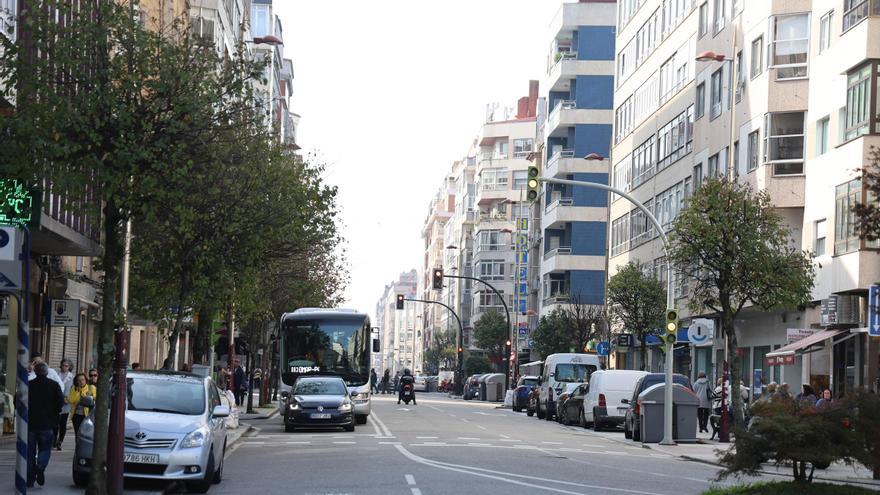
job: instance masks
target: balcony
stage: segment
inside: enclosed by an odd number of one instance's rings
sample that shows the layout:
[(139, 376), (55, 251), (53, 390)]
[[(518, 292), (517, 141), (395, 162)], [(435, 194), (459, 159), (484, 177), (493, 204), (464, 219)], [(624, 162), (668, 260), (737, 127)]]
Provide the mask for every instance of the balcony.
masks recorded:
[(552, 202), (545, 207), (544, 213), (541, 217), (541, 225), (542, 229), (558, 228), (563, 228), (564, 224), (572, 222), (603, 222), (607, 221), (607, 210), (602, 207), (594, 207), (574, 206), (573, 199), (564, 197)]
[(564, 57), (551, 65), (547, 71), (549, 91), (569, 91), (571, 88), (571, 81), (580, 75), (606, 74), (611, 75), (615, 72), (613, 60), (578, 60), (575, 58)]
[(543, 257), (545, 261), (553, 257), (560, 255), (570, 255), (572, 251), (571, 246), (565, 247), (559, 247), (550, 250), (545, 253)]
[(593, 256), (572, 254), (572, 247), (561, 247), (549, 251), (544, 254), (540, 269), (541, 274), (556, 273), (576, 270), (605, 271), (605, 260), (604, 256)]
[(577, 108), (575, 100), (560, 100), (554, 106), (548, 117), (544, 127), (544, 133), (545, 137), (566, 137), (568, 132), (567, 129), (577, 124), (592, 124), (609, 125), (613, 120), (613, 110), (609, 109), (585, 109)]
[(545, 208), (545, 213), (555, 209), (560, 206), (570, 206), (574, 203), (572, 198), (560, 198), (548, 204)]

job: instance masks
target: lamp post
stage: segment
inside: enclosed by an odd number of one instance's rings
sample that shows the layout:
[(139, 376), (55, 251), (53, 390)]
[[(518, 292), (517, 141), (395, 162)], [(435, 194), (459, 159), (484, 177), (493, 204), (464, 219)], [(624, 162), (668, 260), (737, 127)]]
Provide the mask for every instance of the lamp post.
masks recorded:
[[(662, 241), (667, 263), (667, 309), (674, 309), (673, 280), (673, 273), (669, 255), (670, 243), (661, 225), (651, 211), (642, 203), (629, 194), (612, 186), (599, 183), (555, 178), (538, 177), (537, 180), (545, 183), (587, 187), (604, 190), (622, 196), (640, 209), (656, 228), (658, 235)], [(674, 445), (672, 424), (673, 406), (673, 386), (672, 373), (674, 344), (666, 341), (665, 399), (664, 410), (664, 434), (660, 445)], [(601, 161), (606, 159), (597, 153), (590, 153), (584, 157), (589, 161)]]
[[(727, 173), (728, 179), (735, 179), (737, 172), (735, 168), (735, 152), (736, 132), (735, 128), (736, 88), (739, 77), (736, 60), (712, 51), (705, 51), (697, 56), (696, 60), (700, 62), (731, 62), (733, 87), (730, 94), (730, 100), (729, 135), (728, 157)], [(724, 341), (724, 360), (722, 364), (721, 413), (719, 436), (719, 442), (730, 442), (730, 417), (727, 405), (728, 393), (727, 388), (729, 368), (728, 364), (730, 359), (726, 335)], [(735, 41), (736, 37), (734, 32), (732, 44), (733, 53), (737, 54)]]

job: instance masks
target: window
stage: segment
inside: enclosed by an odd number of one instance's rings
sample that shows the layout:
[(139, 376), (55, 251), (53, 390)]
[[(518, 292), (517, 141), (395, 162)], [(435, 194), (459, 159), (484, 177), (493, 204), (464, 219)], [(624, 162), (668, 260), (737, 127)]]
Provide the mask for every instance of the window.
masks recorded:
[(655, 137), (651, 136), (650, 138), (636, 148), (632, 154), (632, 187), (634, 188), (643, 183), (653, 176), (655, 171)]
[(614, 166), (614, 172), (613, 183), (615, 188), (625, 191), (625, 192), (630, 190), (632, 165), (631, 160), (625, 159)]
[(748, 154), (748, 171), (754, 170), (758, 167), (759, 157), (759, 131), (755, 130), (748, 135), (748, 146), (747, 150)]
[(655, 12), (640, 28), (636, 34), (635, 41), (635, 67), (640, 66), (653, 51), (660, 38), (659, 28), (659, 12)]
[(527, 186), (527, 171), (523, 170), (518, 170), (513, 172), (513, 189), (517, 190), (518, 189), (525, 189)]
[(734, 175), (739, 175), (739, 165), (740, 161), (739, 156), (739, 142), (738, 140), (734, 142), (733, 153), (733, 171)]
[(663, 227), (666, 232), (671, 228), (673, 222), (678, 215), (683, 204), (683, 184), (679, 183), (659, 194), (655, 199), (655, 215), (658, 221)]
[(774, 167), (773, 175), (782, 175), (803, 174), (804, 144), (804, 112), (792, 112), (788, 113), (770, 113), (765, 116), (764, 142), (764, 162), (773, 163)]
[(692, 150), (694, 109), (692, 104), (688, 109), (677, 116), (661, 128), (657, 135), (658, 151), (658, 164), (657, 169), (660, 170), (681, 158)]
[(717, 174), (718, 176), (719, 154), (717, 153), (709, 157), (708, 162), (708, 173), (709, 177), (715, 177)]
[(809, 14), (795, 14), (774, 17), (772, 23), (771, 66), (777, 69), (776, 76), (778, 80), (807, 77), (807, 65), (809, 42)]
[(477, 301), (475, 313), (483, 312), (485, 310), (494, 308), (499, 309), (503, 309), (503, 303), (501, 298), (493, 292), (486, 290), (488, 291), (479, 291), (476, 293)]
[(868, 0), (844, 0), (843, 32), (851, 28), (868, 15)]
[(746, 79), (745, 74), (743, 52), (739, 51), (736, 56), (736, 67), (737, 79), (735, 89), (735, 93), (736, 103), (740, 102), (743, 93), (745, 89), (745, 85)]
[(698, 37), (701, 38), (707, 34), (708, 30), (708, 3), (703, 3), (699, 8), (699, 32)]
[(872, 92), (872, 73), (875, 67), (875, 63), (869, 63), (847, 75), (847, 101), (844, 139), (848, 140), (871, 133), (871, 120), (876, 122), (877, 118), (870, 110), (876, 106), (871, 104), (875, 96)]
[(750, 75), (753, 80), (762, 73), (763, 61), (763, 36), (760, 36), (753, 41), (751, 47), (751, 54)]
[(487, 191), (508, 190), (508, 169), (484, 169), (480, 174), (481, 190)]
[(713, 5), (713, 17), (714, 33), (712, 34), (717, 34), (724, 28), (726, 20), (725, 17), (727, 0), (714, 0)]
[(817, 121), (816, 132), (816, 155), (820, 156), (828, 151), (829, 131), (829, 115)]
[(853, 210), (854, 205), (861, 201), (862, 192), (861, 179), (856, 179), (836, 187), (835, 218), (835, 234), (834, 255), (844, 254), (858, 250), (859, 246), (859, 239), (856, 227), (856, 219)]
[(686, 84), (688, 77), (688, 50), (679, 50), (662, 65), (659, 72), (660, 94), (660, 98), (659, 102), (661, 105), (681, 89)]
[(479, 262), (478, 270), (479, 278), (486, 280), (504, 280), (504, 267), (505, 263), (504, 260), (487, 260)]
[(627, 213), (612, 221), (611, 231), (611, 256), (615, 256), (621, 254), (629, 249), (629, 243), (630, 229), (629, 224), (630, 214)]
[(704, 115), (705, 107), (705, 83), (701, 83), (696, 86), (695, 107), (695, 119), (700, 119)]
[(530, 203), (524, 202), (514, 203), (512, 210), (512, 218), (516, 219), (521, 218), (529, 218)]
[(265, 5), (252, 5), (252, 31), (251, 33), (253, 37), (262, 37), (270, 34), (270, 30), (269, 7)]
[(617, 109), (615, 112), (615, 142), (618, 142), (630, 133), (633, 125), (632, 115), (632, 98), (627, 98)]
[(494, 150), (493, 159), (504, 159), (508, 158), (508, 154), (509, 142), (505, 139), (503, 139), (495, 142)]
[(514, 139), (514, 145), (513, 158), (523, 158), (527, 157), (532, 150), (533, 144), (533, 139), (530, 138), (526, 139)]
[(827, 13), (820, 18), (819, 48), (819, 52), (820, 54), (829, 48), (831, 40), (831, 28), (833, 17), (833, 10)]
[[(648, 241), (652, 238), (653, 231), (652, 224), (642, 210), (636, 208), (630, 211), (630, 236), (631, 248), (634, 248)], [(652, 207), (646, 204), (646, 208), (650, 209)]]
[(722, 92), (723, 88), (722, 85), (723, 68), (720, 68), (711, 75), (710, 100), (710, 120), (719, 117), (722, 111)]
[(820, 256), (825, 254), (826, 226), (826, 219), (822, 219), (814, 222), (814, 226), (813, 230), (814, 234), (813, 250), (815, 256)]
[(703, 182), (703, 171), (702, 162), (693, 167), (692, 181), (694, 186), (694, 192), (696, 192), (701, 186)]
[(501, 240), (501, 235), (500, 231), (494, 230), (489, 230), (487, 231), (480, 231), (477, 236), (478, 243), (477, 250), (480, 251), (496, 251), (501, 250), (504, 246)]

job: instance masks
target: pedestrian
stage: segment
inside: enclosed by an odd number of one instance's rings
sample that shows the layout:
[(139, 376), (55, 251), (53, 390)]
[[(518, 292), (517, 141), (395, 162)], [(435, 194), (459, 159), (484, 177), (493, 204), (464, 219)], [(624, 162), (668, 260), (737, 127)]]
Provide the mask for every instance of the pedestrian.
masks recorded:
[(372, 368), (370, 372), (370, 387), (372, 392), (374, 393), (378, 393), (378, 387), (377, 383), (378, 379), (377, 374), (375, 370), (375, 368)]
[(254, 384), (257, 390), (261, 390), (261, 386), (262, 372), (261, 368), (257, 367), (253, 370)]
[(383, 375), (382, 382), (381, 380), (382, 386), (382, 394), (387, 394), (388, 392), (388, 388), (390, 380), (390, 370), (386, 369)]
[[(39, 364), (44, 362), (43, 358), (41, 353), (37, 352), (32, 352), (31, 357), (30, 370), (28, 379), (29, 381), (36, 378), (35, 367)], [(47, 366), (48, 370), (48, 378), (58, 383), (59, 387), (63, 389), (64, 385), (62, 381), (57, 372), (53, 369)]]
[(822, 398), (818, 399), (815, 405), (816, 409), (823, 410), (834, 405), (834, 401), (832, 397), (832, 393), (829, 388), (822, 391)]
[(777, 387), (777, 397), (782, 398), (791, 398), (791, 394), (789, 390), (789, 384), (785, 382), (784, 382)]
[(243, 397), (247, 390), (246, 376), (245, 372), (240, 363), (240, 359), (235, 358), (233, 362), (234, 364), (233, 373), (233, 393), (235, 397), (236, 405), (238, 406), (242, 405)]
[(83, 397), (87, 397), (96, 398), (96, 387), (87, 381), (85, 374), (79, 372), (74, 379), (74, 384), (67, 398), (68, 403), (72, 412), (72, 421), (76, 437), (78, 438), (78, 434), (81, 424), (88, 415), (90, 409), (80, 403)]
[(698, 379), (694, 383), (694, 390), (699, 400), (698, 412), (699, 432), (708, 432), (708, 424), (709, 416), (712, 405), (713, 394), (706, 376), (706, 373), (701, 371), (698, 375)]
[(812, 388), (810, 384), (802, 384), (802, 392), (797, 395), (796, 399), (799, 403), (802, 402), (811, 406), (815, 405), (818, 399)]
[(393, 385), (393, 393), (397, 393), (400, 381), (400, 379), (401, 375), (399, 371), (397, 371), (394, 378)]
[(28, 402), (29, 421), (28, 426), (28, 458), (27, 487), (33, 487), (34, 481), (42, 487), (45, 483), (44, 471), (49, 463), (54, 435), (54, 430), (58, 425), (58, 421), (64, 402), (61, 386), (55, 381), (48, 378), (49, 368), (44, 362), (39, 362), (34, 367), (35, 378), (29, 381)]
[(89, 370), (88, 379), (88, 383), (92, 385), (97, 386), (98, 382), (98, 378), (99, 378), (97, 369), (93, 368)]
[(62, 394), (65, 399), (65, 403), (62, 408), (58, 423), (55, 429), (54, 445), (55, 449), (60, 451), (66, 434), (67, 424), (69, 419), (70, 407), (67, 403), (66, 399), (73, 385), (74, 373), (72, 370), (72, 363), (68, 358), (61, 359), (59, 376), (62, 382)]

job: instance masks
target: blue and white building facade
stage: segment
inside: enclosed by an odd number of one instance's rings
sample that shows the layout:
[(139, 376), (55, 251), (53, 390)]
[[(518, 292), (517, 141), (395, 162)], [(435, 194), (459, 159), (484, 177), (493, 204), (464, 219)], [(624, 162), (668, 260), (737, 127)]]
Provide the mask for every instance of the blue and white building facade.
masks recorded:
[[(613, 111), (616, 1), (583, 0), (576, 3), (564, 3), (550, 25), (550, 50), (544, 92), (545, 111), (539, 117), (539, 130), (543, 144), (543, 176), (609, 184), (609, 159), (612, 136)], [(537, 292), (538, 317), (569, 303), (604, 305), (605, 293), (609, 195), (600, 189), (552, 185), (546, 185), (535, 208), (533, 236), (539, 244), (533, 252), (539, 259), (532, 263), (539, 273), (529, 279)], [(596, 154), (603, 159), (588, 160), (584, 157)]]

